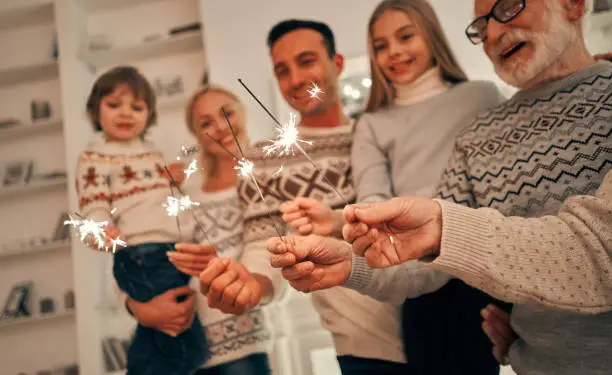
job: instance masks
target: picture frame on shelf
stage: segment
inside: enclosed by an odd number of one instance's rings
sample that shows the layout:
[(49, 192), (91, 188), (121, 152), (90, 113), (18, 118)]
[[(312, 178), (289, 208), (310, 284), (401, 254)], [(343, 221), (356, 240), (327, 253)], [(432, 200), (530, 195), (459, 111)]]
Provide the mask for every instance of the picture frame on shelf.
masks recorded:
[(6, 163), (3, 170), (1, 171), (2, 175), (2, 186), (3, 188), (22, 185), (25, 185), (31, 180), (34, 163), (32, 160), (20, 160)]
[(2, 313), (0, 316), (0, 320), (7, 319), (12, 319), (22, 317), (28, 317), (32, 315), (30, 306), (31, 298), (31, 292), (33, 285), (32, 281), (25, 282), (14, 285), (4, 305)]

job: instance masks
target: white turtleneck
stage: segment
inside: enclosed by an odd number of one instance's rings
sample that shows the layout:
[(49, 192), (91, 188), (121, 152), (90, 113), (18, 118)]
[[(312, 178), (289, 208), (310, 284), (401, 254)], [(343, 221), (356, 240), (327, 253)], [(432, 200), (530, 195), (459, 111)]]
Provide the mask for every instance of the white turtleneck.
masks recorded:
[(425, 72), (414, 81), (408, 84), (393, 84), (396, 94), (394, 101), (395, 104), (402, 106), (414, 104), (435, 96), (447, 91), (451, 85), (443, 80), (439, 66), (435, 66)]

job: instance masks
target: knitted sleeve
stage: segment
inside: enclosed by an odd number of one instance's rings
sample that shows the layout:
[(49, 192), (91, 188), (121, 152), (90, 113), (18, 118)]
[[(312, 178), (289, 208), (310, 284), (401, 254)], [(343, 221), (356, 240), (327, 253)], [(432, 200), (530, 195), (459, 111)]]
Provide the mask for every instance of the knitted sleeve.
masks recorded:
[(447, 200), (470, 207), (475, 207), (476, 204), (471, 185), (468, 180), (468, 167), (464, 151), (457, 140), (452, 154), (446, 167), (443, 172), (441, 180), (438, 186), (438, 192), (434, 196), (442, 199)]
[(380, 301), (388, 303), (397, 306), (401, 305), (407, 298), (416, 298), (422, 295), (434, 292), (444, 286), (452, 277), (445, 273), (432, 268), (427, 265), (417, 261), (410, 261), (393, 267), (382, 269), (374, 269), (368, 266), (363, 257), (353, 256), (352, 263), (352, 270), (348, 280), (343, 286), (357, 291)]
[(390, 171), (389, 162), (383, 150), (380, 149), (371, 125), (368, 120), (368, 116), (364, 114), (356, 126), (351, 153), (351, 165), (353, 173), (353, 180), (357, 194), (357, 200), (360, 202), (377, 202), (389, 200), (395, 196), (393, 192)]
[(476, 210), (440, 201), (443, 213), (443, 234), (440, 254), (432, 264), (435, 268), (451, 274), (484, 291), (503, 300), (516, 303), (535, 300), (547, 306), (585, 313), (598, 313), (612, 310), (612, 213), (612, 172), (608, 172), (596, 196), (577, 196), (568, 198), (557, 215), (531, 219), (515, 217), (505, 217), (495, 210), (484, 208)]
[(103, 155), (95, 152), (85, 151), (79, 157), (76, 170), (76, 187), (80, 210), (80, 214), (90, 219), (112, 222), (111, 211), (111, 205), (112, 199), (110, 183), (110, 178), (111, 162)]

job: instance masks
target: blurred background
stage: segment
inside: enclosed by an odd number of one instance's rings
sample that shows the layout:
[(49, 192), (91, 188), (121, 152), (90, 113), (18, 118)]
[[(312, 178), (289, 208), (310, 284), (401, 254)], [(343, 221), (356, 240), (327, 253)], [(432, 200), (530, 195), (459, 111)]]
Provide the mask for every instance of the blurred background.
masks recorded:
[[(366, 49), (366, 23), (379, 0), (0, 0), (0, 228), (0, 375), (35, 374), (122, 374), (125, 364), (125, 346), (134, 322), (117, 302), (109, 267), (111, 256), (87, 250), (62, 225), (66, 212), (78, 211), (73, 181), (77, 155), (93, 135), (85, 114), (85, 102), (93, 81), (110, 67), (126, 63), (138, 67), (152, 83), (158, 95), (159, 122), (150, 135), (170, 161), (177, 157), (180, 145), (192, 142), (183, 119), (185, 99), (203, 80), (218, 83), (239, 94), (247, 106), (250, 138), (256, 140), (271, 136), (274, 125), (237, 82), (239, 77), (283, 120), (289, 117), (289, 109), (277, 90), (265, 40), (270, 27), (284, 18), (311, 18), (329, 23), (337, 38), (337, 50), (347, 58), (341, 91), (348, 115), (358, 115), (366, 101), (370, 83)], [(322, 329), (307, 297), (293, 292), (269, 311), (276, 331), (276, 344), (272, 359), (275, 373), (288, 375), (337, 374), (335, 356), (329, 335)], [(480, 47), (472, 45), (463, 34), (472, 14), (472, 0), (432, 0), (456, 55), (471, 79), (493, 80), (507, 96), (514, 91), (499, 80)], [(612, 52), (612, 8), (610, 0), (595, 1), (594, 12), (583, 24), (591, 53)]]

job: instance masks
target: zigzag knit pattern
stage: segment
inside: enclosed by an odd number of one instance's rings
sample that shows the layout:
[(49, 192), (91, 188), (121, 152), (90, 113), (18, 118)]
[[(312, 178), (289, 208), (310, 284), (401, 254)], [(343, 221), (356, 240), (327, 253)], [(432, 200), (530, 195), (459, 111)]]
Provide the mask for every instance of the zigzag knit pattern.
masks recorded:
[(254, 173), (266, 201), (262, 200), (252, 179), (244, 178), (239, 182), (238, 191), (241, 201), (244, 205), (244, 238), (246, 242), (265, 240), (278, 235), (275, 228), (284, 231), (284, 224), (281, 219), (279, 209), (280, 204), (298, 197), (308, 197), (324, 202), (333, 207), (343, 207), (346, 203), (355, 201), (355, 193), (350, 176), (350, 151), (352, 143), (352, 133), (304, 138), (312, 142), (303, 146), (306, 153), (315, 164), (298, 151), (293, 156), (273, 157), (266, 157), (261, 148), (267, 144), (262, 142), (255, 144), (248, 158), (255, 164)]
[(594, 193), (606, 173), (612, 166), (612, 67), (598, 74), (555, 93), (535, 98), (525, 98), (520, 95), (478, 117), (474, 123), (457, 139), (457, 147), (449, 166), (445, 171), (439, 191), (440, 197), (474, 207), (491, 207), (499, 210), (508, 216), (536, 217), (555, 213), (567, 196)]

